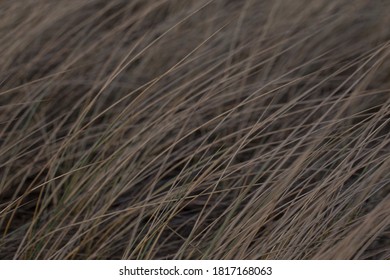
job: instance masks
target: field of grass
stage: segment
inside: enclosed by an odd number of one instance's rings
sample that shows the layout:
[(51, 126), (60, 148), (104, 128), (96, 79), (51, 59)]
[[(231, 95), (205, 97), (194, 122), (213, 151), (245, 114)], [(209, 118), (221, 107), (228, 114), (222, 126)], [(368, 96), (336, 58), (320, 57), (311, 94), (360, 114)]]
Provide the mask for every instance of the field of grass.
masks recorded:
[(0, 259), (390, 259), (390, 1), (372, 0), (109, 0), (2, 0), (0, 4)]

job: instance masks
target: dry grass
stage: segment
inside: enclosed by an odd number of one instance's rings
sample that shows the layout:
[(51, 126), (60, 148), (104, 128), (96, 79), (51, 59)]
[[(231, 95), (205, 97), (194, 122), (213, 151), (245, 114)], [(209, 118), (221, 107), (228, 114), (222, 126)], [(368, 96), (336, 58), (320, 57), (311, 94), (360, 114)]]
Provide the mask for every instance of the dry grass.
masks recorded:
[(390, 259), (390, 2), (377, 0), (338, 1), (318, 0), (233, 1), (223, 0), (200, 1), (162, 0), (104, 1), (96, 0), (2, 0), (0, 7), (0, 258), (15, 259), (357, 259)]

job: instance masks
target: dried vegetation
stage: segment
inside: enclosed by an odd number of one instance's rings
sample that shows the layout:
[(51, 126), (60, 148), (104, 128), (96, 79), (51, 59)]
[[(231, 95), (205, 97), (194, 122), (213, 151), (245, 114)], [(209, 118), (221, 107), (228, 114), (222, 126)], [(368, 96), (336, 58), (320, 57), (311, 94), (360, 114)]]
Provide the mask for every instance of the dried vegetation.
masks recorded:
[(390, 1), (266, 0), (227, 1), (135, 0), (131, 1), (75, 0), (3, 0), (0, 6), (0, 258), (14, 259), (390, 259)]

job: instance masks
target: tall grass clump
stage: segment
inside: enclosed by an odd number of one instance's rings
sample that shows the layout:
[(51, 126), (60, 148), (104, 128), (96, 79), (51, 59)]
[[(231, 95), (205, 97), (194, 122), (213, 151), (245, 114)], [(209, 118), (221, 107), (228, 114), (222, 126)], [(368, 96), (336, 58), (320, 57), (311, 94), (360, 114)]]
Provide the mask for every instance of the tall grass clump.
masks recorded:
[(111, 0), (5, 0), (0, 3), (0, 258), (7, 259), (390, 259), (390, 2), (378, 0), (337, 1), (319, 0), (247, 0), (243, 1), (221, 0)]

